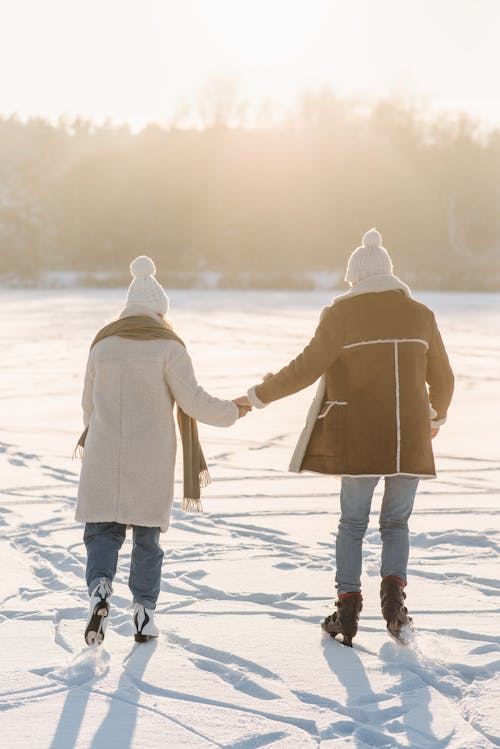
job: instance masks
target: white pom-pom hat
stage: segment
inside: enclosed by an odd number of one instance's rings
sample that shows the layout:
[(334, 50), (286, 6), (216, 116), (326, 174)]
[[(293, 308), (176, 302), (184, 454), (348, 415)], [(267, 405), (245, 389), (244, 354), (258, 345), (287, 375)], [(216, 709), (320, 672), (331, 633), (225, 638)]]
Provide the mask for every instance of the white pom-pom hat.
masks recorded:
[(163, 288), (154, 277), (156, 270), (155, 263), (148, 257), (143, 255), (136, 258), (130, 265), (130, 269), (133, 279), (128, 290), (126, 301), (126, 306), (133, 305), (137, 305), (149, 308), (154, 312), (160, 315), (167, 314), (169, 307), (169, 300)]
[(371, 276), (378, 275), (391, 275), (393, 272), (393, 265), (389, 254), (386, 249), (382, 246), (382, 238), (379, 232), (374, 227), (364, 234), (361, 245), (351, 255), (348, 262), (345, 278), (346, 281), (353, 285)]

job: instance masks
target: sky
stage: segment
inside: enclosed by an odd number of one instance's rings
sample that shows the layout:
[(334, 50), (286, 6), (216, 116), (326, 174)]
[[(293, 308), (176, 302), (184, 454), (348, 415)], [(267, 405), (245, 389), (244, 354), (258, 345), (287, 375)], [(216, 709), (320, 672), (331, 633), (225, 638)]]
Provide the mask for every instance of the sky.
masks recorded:
[(266, 111), (279, 114), (290, 108), (302, 91), (328, 86), (341, 96), (365, 101), (396, 95), (433, 109), (468, 112), (488, 126), (500, 125), (498, 30), (500, 26), (500, 0), (292, 0), (0, 0), (0, 115), (42, 116), (55, 121), (60, 115), (86, 117), (99, 121), (109, 118), (139, 127), (151, 121), (167, 123), (182, 112), (194, 111), (207, 82), (216, 79), (236, 80), (240, 96), (249, 102), (249, 112)]

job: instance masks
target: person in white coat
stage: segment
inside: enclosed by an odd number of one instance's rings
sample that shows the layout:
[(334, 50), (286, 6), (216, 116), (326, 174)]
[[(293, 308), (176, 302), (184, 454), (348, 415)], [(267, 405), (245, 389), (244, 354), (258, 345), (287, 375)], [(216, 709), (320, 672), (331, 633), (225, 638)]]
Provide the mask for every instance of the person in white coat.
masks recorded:
[(91, 604), (84, 637), (88, 645), (103, 641), (119, 551), (125, 538), (127, 526), (132, 526), (133, 539), (129, 583), (133, 599), (133, 617), (136, 641), (143, 641), (159, 635), (152, 616), (159, 596), (163, 553), (159, 541), (160, 533), (168, 529), (173, 498), (176, 439), (173, 406), (177, 404), (184, 456), (185, 506), (199, 503), (199, 486), (207, 482), (208, 475), (197, 435), (196, 420), (219, 427), (228, 427), (247, 412), (246, 408), (210, 395), (198, 384), (188, 352), (164, 318), (168, 311), (168, 297), (154, 277), (156, 269), (152, 260), (142, 255), (130, 265), (133, 280), (128, 291), (125, 307), (116, 321), (100, 331), (91, 348), (86, 371), (82, 401), (85, 430), (78, 444), (84, 448), (75, 519), (85, 523), (84, 540), (87, 551), (86, 577)]

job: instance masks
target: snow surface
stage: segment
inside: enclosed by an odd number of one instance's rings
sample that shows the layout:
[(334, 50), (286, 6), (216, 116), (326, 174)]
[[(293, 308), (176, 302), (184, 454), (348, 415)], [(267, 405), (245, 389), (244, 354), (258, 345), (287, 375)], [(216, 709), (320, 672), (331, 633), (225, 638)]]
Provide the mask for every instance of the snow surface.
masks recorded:
[[(135, 645), (131, 633), (127, 579), (131, 541), (123, 545), (107, 637), (102, 648), (83, 648), (82, 626), (87, 610), (82, 529), (73, 517), (79, 465), (70, 456), (81, 427), (80, 392), (89, 342), (98, 328), (121, 308), (122, 291), (8, 291), (0, 297), (2, 360), (0, 371), (0, 561), (2, 568), (0, 587), (0, 747), (51, 749), (126, 749), (191, 747), (364, 749), (371, 747), (478, 749), (500, 745), (499, 509), (500, 294), (419, 294), (435, 310), (457, 374), (456, 397), (447, 423), (435, 442), (439, 480), (422, 482), (413, 515), (408, 600), (418, 630), (409, 649), (398, 648), (386, 634), (378, 603), (380, 540), (376, 527), (381, 493), (377, 493), (364, 548), (364, 606), (359, 634), (351, 651), (321, 633), (319, 620), (332, 610), (334, 537), (339, 511), (339, 480), (310, 474), (297, 477), (285, 472), (312, 393), (311, 389), (249, 416), (229, 430), (200, 427), (214, 482), (205, 493), (205, 514), (184, 514), (177, 504), (170, 531), (162, 538), (166, 553), (158, 612), (159, 642)], [(171, 293), (172, 319), (190, 348), (200, 381), (213, 392), (233, 398), (297, 353), (307, 341), (328, 298), (325, 292), (269, 292), (175, 291)]]

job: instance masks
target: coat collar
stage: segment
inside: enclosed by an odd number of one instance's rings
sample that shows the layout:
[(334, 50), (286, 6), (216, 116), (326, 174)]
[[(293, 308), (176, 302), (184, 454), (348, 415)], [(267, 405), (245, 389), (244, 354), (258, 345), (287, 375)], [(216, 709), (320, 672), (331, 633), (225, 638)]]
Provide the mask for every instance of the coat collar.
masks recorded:
[(359, 282), (348, 291), (334, 299), (333, 303), (356, 296), (369, 293), (376, 293), (390, 291), (401, 291), (410, 298), (412, 298), (411, 289), (396, 276), (391, 274), (384, 274), (371, 276)]
[(134, 316), (142, 316), (146, 315), (151, 317), (156, 320), (159, 320), (159, 315), (154, 312), (151, 308), (143, 305), (134, 304), (130, 304), (125, 307), (119, 314), (118, 319)]

